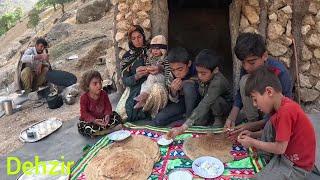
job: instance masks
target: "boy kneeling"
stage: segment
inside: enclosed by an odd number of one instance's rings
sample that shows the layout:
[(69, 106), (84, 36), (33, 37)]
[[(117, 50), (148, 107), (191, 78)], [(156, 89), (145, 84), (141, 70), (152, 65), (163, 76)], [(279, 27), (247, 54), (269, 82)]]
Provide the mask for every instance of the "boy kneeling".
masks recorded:
[(283, 96), (281, 84), (275, 74), (264, 66), (255, 71), (248, 79), (246, 84), (245, 91), (246, 95), (250, 95), (252, 97), (254, 105), (264, 113), (272, 115), (265, 125), (261, 139), (262, 141), (252, 138), (252, 132), (246, 130), (240, 133), (237, 140), (245, 147), (249, 147), (253, 146), (262, 151), (267, 161), (270, 160), (266, 167), (261, 172), (257, 174), (257, 179), (304, 179), (313, 170), (315, 163), (315, 151), (316, 145), (315, 132), (310, 120), (298, 104), (288, 98)]
[(197, 72), (199, 80), (199, 93), (201, 96), (201, 100), (197, 107), (193, 110), (192, 114), (188, 117), (186, 121), (182, 126), (174, 128), (167, 134), (168, 138), (172, 138), (183, 133), (192, 125), (204, 125), (211, 124), (215, 127), (222, 128), (225, 122), (225, 119), (229, 112), (232, 107), (233, 101), (233, 95), (231, 86), (228, 81), (220, 71), (219, 68), (221, 58), (212, 51), (207, 49), (203, 49), (196, 57), (195, 62)]

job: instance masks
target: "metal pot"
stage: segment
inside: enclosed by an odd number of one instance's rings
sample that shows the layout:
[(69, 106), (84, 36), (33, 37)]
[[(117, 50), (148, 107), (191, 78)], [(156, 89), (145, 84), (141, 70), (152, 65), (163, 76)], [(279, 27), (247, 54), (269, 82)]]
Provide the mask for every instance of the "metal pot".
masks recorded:
[(12, 100), (7, 100), (3, 101), (4, 110), (6, 115), (9, 115), (13, 114), (13, 104)]
[(69, 94), (65, 97), (65, 103), (68, 105), (73, 105), (74, 104), (76, 99), (75, 98), (75, 97)]
[(50, 93), (50, 88), (51, 87), (47, 86), (45, 87), (44, 87), (38, 90), (37, 94), (38, 92), (38, 94), (41, 98), (45, 98), (46, 99), (51, 92)]
[(55, 109), (60, 108), (63, 104), (63, 100), (61, 96), (56, 92), (53, 92), (49, 94), (47, 98), (48, 107), (51, 109)]

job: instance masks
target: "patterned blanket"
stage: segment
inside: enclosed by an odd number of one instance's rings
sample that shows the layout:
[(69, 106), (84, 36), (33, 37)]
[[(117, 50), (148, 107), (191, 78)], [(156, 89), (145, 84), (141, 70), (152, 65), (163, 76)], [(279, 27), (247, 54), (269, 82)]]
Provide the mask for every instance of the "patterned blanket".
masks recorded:
[[(154, 165), (154, 168), (149, 180), (167, 180), (170, 173), (174, 170), (178, 169), (182, 169), (187, 170), (193, 173), (192, 168), (192, 161), (185, 154), (182, 149), (183, 143), (186, 138), (202, 136), (206, 132), (218, 132), (222, 129), (212, 129), (201, 127), (192, 127), (189, 131), (182, 135), (178, 136), (172, 144), (166, 147), (160, 147), (161, 157), (160, 161)], [(265, 166), (265, 162), (260, 158), (254, 158), (250, 156), (248, 151), (239, 144), (234, 144), (230, 153), (234, 156), (235, 160), (229, 163), (225, 163), (225, 169), (223, 175), (216, 179), (220, 180), (241, 179), (248, 179), (253, 178), (254, 174), (258, 172)], [(71, 180), (87, 180), (83, 172), (85, 168), (88, 163), (98, 152), (102, 148), (106, 146), (112, 142), (106, 136), (101, 139), (93, 146), (91, 148), (87, 154), (78, 161), (71, 171)], [(169, 130), (165, 128), (158, 128), (147, 126), (139, 127), (141, 126), (135, 126), (131, 124), (126, 124), (129, 131), (134, 135), (143, 135), (155, 140), (166, 132)], [(194, 178), (200, 178), (194, 174)]]

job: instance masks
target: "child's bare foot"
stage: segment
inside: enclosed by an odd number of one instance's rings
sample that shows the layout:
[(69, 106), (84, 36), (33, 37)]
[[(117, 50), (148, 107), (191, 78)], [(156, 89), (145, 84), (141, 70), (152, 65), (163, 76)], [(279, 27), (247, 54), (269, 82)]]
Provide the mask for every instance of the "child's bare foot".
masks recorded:
[(137, 102), (137, 103), (134, 107), (134, 109), (138, 109), (142, 108), (145, 104), (145, 102), (141, 101)]
[(138, 101), (136, 105), (135, 104), (134, 109), (138, 109), (143, 107), (145, 105), (147, 98), (148, 100), (149, 94), (147, 93), (141, 93), (140, 95), (133, 99), (137, 101)]

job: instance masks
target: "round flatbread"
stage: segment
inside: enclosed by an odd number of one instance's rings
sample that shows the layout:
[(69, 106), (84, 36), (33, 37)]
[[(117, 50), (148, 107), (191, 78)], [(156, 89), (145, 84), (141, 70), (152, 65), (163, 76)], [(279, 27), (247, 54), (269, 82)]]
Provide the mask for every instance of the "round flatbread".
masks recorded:
[[(101, 150), (90, 162), (87, 166), (85, 170), (85, 175), (88, 180), (103, 179), (121, 179), (125, 180), (138, 179), (147, 179), (152, 172), (153, 164), (153, 160), (149, 158), (138, 149), (125, 149), (121, 147), (117, 147), (119, 148), (114, 148), (112, 152), (107, 148)], [(135, 178), (140, 177), (142, 178)]]
[(158, 161), (160, 157), (160, 152), (157, 143), (148, 138), (143, 136), (133, 136), (121, 142), (116, 142), (100, 150), (92, 160), (88, 164), (84, 172), (88, 180), (104, 180), (108, 179), (113, 180), (130, 180), (134, 179), (141, 180), (147, 179), (151, 175), (154, 163)]
[(183, 147), (184, 151), (189, 158), (193, 160), (203, 156), (210, 156), (215, 157), (219, 159), (223, 162), (229, 162), (233, 160), (234, 160), (234, 158), (230, 153), (233, 143), (224, 136), (224, 134), (213, 134), (215, 135), (211, 135), (201, 136), (197, 138), (190, 138), (184, 141)]
[(133, 135), (132, 137), (120, 142), (116, 142), (107, 147), (109, 147), (111, 149), (118, 147), (123, 147), (127, 149), (132, 149), (132, 148), (136, 149), (140, 149), (143, 153), (147, 155), (147, 157), (151, 157), (154, 161), (154, 162), (158, 162), (160, 158), (160, 151), (158, 146), (156, 142), (145, 136), (139, 135)]

